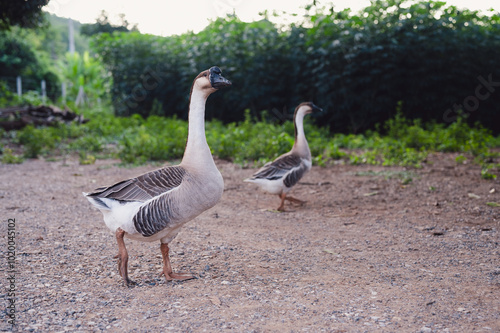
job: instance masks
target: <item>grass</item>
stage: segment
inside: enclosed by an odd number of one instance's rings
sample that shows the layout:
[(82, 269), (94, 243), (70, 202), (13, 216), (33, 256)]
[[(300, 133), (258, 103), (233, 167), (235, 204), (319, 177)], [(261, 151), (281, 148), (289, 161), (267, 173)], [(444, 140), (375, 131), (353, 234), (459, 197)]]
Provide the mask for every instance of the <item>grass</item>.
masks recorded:
[[(495, 179), (500, 170), (500, 164), (496, 163), (500, 155), (492, 149), (500, 147), (500, 137), (495, 137), (486, 129), (478, 125), (470, 126), (461, 118), (448, 126), (435, 123), (424, 124), (419, 120), (408, 120), (398, 113), (394, 118), (377, 127), (378, 131), (369, 131), (363, 134), (331, 134), (327, 129), (314, 126), (306, 117), (305, 130), (315, 165), (325, 166), (334, 160), (342, 160), (346, 163), (396, 166), (421, 167), (430, 152), (459, 152), (456, 162), (461, 164), (470, 159), (482, 166), (481, 176), (485, 179)], [(41, 156), (48, 158), (70, 154), (78, 154), (81, 164), (90, 164), (100, 158), (118, 157), (123, 163), (136, 165), (154, 161), (174, 160), (182, 157), (185, 146), (188, 126), (186, 121), (173, 117), (169, 118), (152, 116), (145, 119), (137, 115), (125, 118), (112, 116), (110, 109), (92, 111), (85, 111), (83, 115), (91, 121), (83, 125), (71, 124), (37, 128), (30, 126), (18, 131), (0, 133), (4, 145), (18, 144), (23, 152), (23, 156), (15, 156), (5, 149), (1, 158), (3, 163), (21, 163), (23, 158), (34, 158)], [(224, 124), (216, 120), (205, 123), (207, 140), (215, 156), (243, 165), (259, 166), (289, 150), (293, 144), (293, 123), (289, 121), (279, 124), (252, 119), (247, 111), (244, 122)]]

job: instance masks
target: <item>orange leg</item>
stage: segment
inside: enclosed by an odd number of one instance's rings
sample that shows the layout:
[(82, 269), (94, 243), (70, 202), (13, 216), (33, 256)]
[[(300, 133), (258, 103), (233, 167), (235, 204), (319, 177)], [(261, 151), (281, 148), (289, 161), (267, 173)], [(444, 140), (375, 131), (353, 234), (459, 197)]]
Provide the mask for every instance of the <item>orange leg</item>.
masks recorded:
[(307, 201), (303, 201), (290, 196), (287, 196), (286, 193), (282, 192), (282, 193), (277, 196), (279, 196), (281, 200), (281, 204), (280, 205), (277, 209), (278, 211), (283, 212), (285, 211), (284, 206), (284, 204), (285, 200), (301, 205), (305, 204), (306, 202)]
[(116, 239), (117, 239), (119, 254), (114, 258), (118, 258), (118, 270), (120, 274), (123, 279), (126, 286), (129, 286), (136, 283), (132, 281), (128, 278), (128, 253), (125, 246), (124, 239), (125, 232), (119, 227), (116, 231)]
[(160, 247), (163, 259), (163, 263), (164, 265), (163, 270), (160, 276), (164, 275), (167, 281), (176, 280), (186, 280), (196, 278), (192, 275), (187, 273), (173, 273), (169, 257), (169, 248), (167, 243), (162, 243)]
[(281, 200), (281, 203), (280, 206), (276, 209), (281, 212), (285, 211), (284, 207), (284, 203), (286, 198), (286, 193), (282, 192), (279, 196)]
[(289, 201), (297, 204), (302, 205), (306, 203), (306, 201), (304, 201), (297, 199), (293, 197), (287, 196), (289, 197), (284, 198)]

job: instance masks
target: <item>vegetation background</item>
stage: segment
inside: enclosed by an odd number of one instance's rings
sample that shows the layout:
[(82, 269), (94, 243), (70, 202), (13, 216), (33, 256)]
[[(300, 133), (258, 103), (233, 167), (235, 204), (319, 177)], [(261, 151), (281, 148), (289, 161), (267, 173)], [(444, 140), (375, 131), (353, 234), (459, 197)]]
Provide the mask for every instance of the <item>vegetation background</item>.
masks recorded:
[[(324, 113), (308, 122), (306, 132), (317, 164), (323, 165), (339, 159), (352, 163), (419, 166), (431, 151), (459, 151), (467, 155), (459, 159), (459, 163), (472, 159), (483, 165), (483, 177), (495, 178), (498, 173), (499, 121), (494, 121), (500, 111), (500, 52), (500, 15), (459, 9), (439, 1), (375, 1), (358, 13), (311, 5), (306, 8), (302, 22), (279, 27), (269, 21), (271, 13), (264, 13), (261, 21), (246, 23), (231, 15), (213, 21), (201, 32), (164, 37), (142, 34), (122, 16), (122, 25), (111, 25), (104, 11), (94, 24), (75, 23), (75, 52), (68, 52), (68, 20), (41, 13), (30, 25), (3, 17), (0, 35), (0, 106), (42, 103), (39, 81), (47, 81), (47, 94), (51, 102), (84, 113), (90, 122), (82, 126), (62, 124), (52, 128), (35, 128), (30, 126), (17, 132), (2, 132), (2, 161), (11, 163), (42, 155), (49, 158), (78, 151), (83, 164), (102, 157), (118, 157), (126, 163), (173, 159), (182, 157), (187, 131), (188, 92), (194, 76), (204, 69), (217, 64), (234, 83), (232, 88), (212, 96), (207, 106), (207, 136), (214, 155), (243, 164), (263, 163), (288, 150), (293, 142), (293, 125), (290, 118), (296, 105), (310, 99), (325, 109)], [(15, 79), (18, 75), (23, 77), (23, 96), (16, 95)], [(86, 99), (82, 105), (74, 104), (80, 89), (84, 90)], [(61, 85), (67, 83), (66, 97), (61, 99)], [(43, 6), (44, 0), (28, 2)]]

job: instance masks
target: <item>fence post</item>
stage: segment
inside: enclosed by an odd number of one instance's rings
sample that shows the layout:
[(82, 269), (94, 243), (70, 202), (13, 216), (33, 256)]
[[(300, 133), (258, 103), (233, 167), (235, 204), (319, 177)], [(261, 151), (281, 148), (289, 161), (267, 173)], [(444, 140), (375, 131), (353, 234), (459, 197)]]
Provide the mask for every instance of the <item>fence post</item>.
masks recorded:
[(74, 26), (73, 21), (71, 18), (68, 20), (69, 30), (68, 34), (69, 40), (69, 52), (70, 54), (74, 54), (75, 53), (75, 49), (74, 30)]
[(66, 104), (66, 83), (64, 82), (61, 83), (62, 99), (62, 104)]
[(84, 105), (85, 101), (85, 94), (83, 86), (80, 86), (79, 89), (77, 97), (75, 101), (75, 105), (80, 106), (80, 105)]
[(41, 83), (42, 97), (42, 101), (44, 105), (46, 101), (46, 81), (44, 80), (42, 80)]
[(17, 76), (16, 81), (17, 89), (17, 93), (18, 97), (22, 97), (22, 83), (21, 76)]

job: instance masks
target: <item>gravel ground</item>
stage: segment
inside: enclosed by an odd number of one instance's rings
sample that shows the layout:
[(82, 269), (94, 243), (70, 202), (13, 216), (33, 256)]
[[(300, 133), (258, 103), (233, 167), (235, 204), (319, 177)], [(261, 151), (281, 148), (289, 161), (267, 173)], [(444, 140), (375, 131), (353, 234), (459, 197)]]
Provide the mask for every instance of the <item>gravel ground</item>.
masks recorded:
[(143, 243), (127, 240), (130, 277), (139, 284), (132, 288), (123, 287), (114, 256), (117, 252), (116, 239), (104, 224), (101, 213), (92, 207), (80, 193), (151, 170), (156, 167), (120, 168), (114, 160), (98, 160), (95, 165), (79, 165), (77, 160), (56, 161), (30, 160), (20, 165), (0, 165), (1, 255), (3, 275), (0, 281), (2, 303), (8, 305), (10, 276), (7, 255), (8, 219), (15, 219), (15, 247), (16, 326), (12, 327), (5, 311), (0, 313), (0, 329), (39, 332), (89, 331), (134, 332), (480, 332), (500, 332), (500, 256), (499, 237), (500, 207), (487, 206), (486, 202), (500, 203), (500, 182), (480, 179), (480, 166), (468, 164), (456, 165), (453, 154), (434, 154), (422, 169), (412, 170), (372, 166), (337, 165), (325, 168), (315, 167), (292, 192), (294, 196), (308, 201), (305, 206), (287, 206), (288, 212), (278, 213), (279, 198), (262, 193), (253, 185), (241, 182), (255, 171), (223, 161), (216, 161), (225, 179), (225, 192), (220, 203), (185, 226), (171, 245), (171, 257), (174, 271), (190, 271), (200, 278), (181, 282), (167, 282), (158, 276), (162, 268), (159, 243)]

